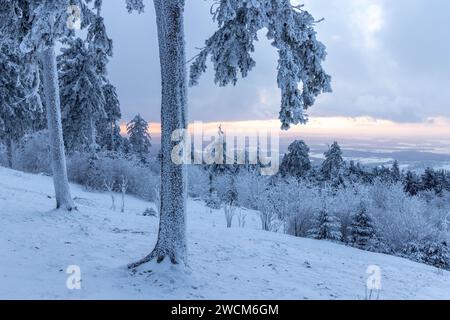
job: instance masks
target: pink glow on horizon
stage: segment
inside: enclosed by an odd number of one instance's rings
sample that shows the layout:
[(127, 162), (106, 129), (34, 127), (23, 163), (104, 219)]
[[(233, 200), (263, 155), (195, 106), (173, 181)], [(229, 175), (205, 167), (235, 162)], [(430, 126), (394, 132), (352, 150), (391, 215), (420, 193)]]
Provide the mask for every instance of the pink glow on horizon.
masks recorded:
[[(204, 135), (211, 136), (215, 135), (220, 124), (224, 131), (242, 132), (244, 134), (251, 132), (256, 132), (261, 129), (275, 131), (279, 131), (280, 136), (285, 138), (294, 137), (328, 137), (333, 139), (344, 138), (405, 138), (446, 139), (450, 139), (450, 119), (444, 118), (431, 118), (424, 122), (418, 123), (399, 123), (387, 120), (383, 120), (366, 117), (353, 118), (339, 117), (317, 117), (312, 119), (305, 125), (292, 127), (289, 131), (281, 131), (279, 120), (230, 121), (216, 122), (203, 122), (203, 127)], [(149, 128), (150, 132), (153, 137), (159, 137), (161, 132), (160, 123), (150, 123)], [(126, 129), (125, 124), (121, 124), (121, 131), (123, 135)]]

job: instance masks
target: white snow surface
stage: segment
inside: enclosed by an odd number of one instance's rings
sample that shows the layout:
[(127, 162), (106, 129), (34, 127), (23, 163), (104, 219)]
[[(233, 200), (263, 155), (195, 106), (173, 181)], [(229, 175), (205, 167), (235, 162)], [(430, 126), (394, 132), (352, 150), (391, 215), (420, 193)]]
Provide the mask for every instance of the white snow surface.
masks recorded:
[[(126, 213), (112, 212), (109, 194), (86, 192), (81, 186), (71, 185), (78, 208), (77, 212), (54, 211), (53, 185), (50, 177), (27, 174), (0, 167), (0, 299), (291, 299), (365, 299), (365, 293), (368, 265), (378, 265), (382, 271), (382, 289), (379, 299), (450, 299), (450, 273), (435, 268), (396, 257), (362, 251), (329, 242), (298, 238), (259, 230), (259, 220), (254, 212), (247, 212), (247, 227), (227, 229), (223, 212), (208, 210), (201, 201), (188, 200), (188, 232), (189, 266), (184, 268), (167, 264), (146, 264), (133, 273), (125, 265), (147, 255), (153, 247), (157, 236), (158, 218), (142, 216), (145, 209), (155, 205), (132, 197), (126, 197)], [(81, 270), (81, 290), (69, 290), (65, 284), (69, 276), (66, 272), (69, 265), (78, 265)]]

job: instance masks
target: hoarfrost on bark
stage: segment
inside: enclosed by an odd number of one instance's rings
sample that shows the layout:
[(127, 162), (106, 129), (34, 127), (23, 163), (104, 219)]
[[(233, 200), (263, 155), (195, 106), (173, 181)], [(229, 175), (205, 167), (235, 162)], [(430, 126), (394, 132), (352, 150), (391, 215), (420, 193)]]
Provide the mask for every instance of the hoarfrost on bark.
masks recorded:
[(162, 87), (161, 118), (161, 181), (160, 204), (160, 221), (158, 241), (152, 253), (140, 261), (133, 263), (128, 267), (133, 268), (155, 259), (158, 263), (168, 258), (175, 264), (187, 264), (186, 226), (186, 213), (187, 179), (185, 165), (176, 165), (171, 158), (171, 153), (176, 144), (171, 138), (173, 131), (187, 129), (187, 98), (186, 94), (187, 80), (184, 34), (184, 21), (183, 17), (185, 1), (181, 0), (153, 0), (156, 11), (161, 65)]
[(50, 47), (41, 53), (41, 59), (43, 67), (43, 73), (45, 97), (49, 132), (54, 184), (57, 204), (57, 208), (61, 208), (69, 211), (75, 208), (73, 202), (70, 191), (67, 174), (65, 153), (63, 139), (62, 125), (61, 120), (60, 101), (55, 52), (54, 47)]

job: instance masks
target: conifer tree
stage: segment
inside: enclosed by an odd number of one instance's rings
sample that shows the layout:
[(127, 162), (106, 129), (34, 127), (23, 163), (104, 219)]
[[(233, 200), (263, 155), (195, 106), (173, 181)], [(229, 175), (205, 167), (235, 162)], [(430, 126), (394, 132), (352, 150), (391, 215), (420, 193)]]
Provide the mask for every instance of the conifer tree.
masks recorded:
[(29, 57), (21, 53), (15, 45), (10, 41), (0, 42), (0, 139), (6, 146), (8, 167), (12, 167), (12, 162), (13, 146), (27, 133), (33, 130), (35, 122), (39, 119), (42, 112), (42, 105), (38, 91), (40, 87), (40, 79), (38, 65), (29, 62)]
[(282, 163), (280, 167), (280, 173), (284, 176), (290, 176), (300, 178), (304, 177), (311, 168), (311, 163), (309, 157), (309, 148), (304, 141), (295, 140), (288, 148), (288, 153), (284, 157)]
[(391, 174), (393, 182), (399, 182), (401, 179), (401, 174), (398, 162), (399, 161), (395, 160), (390, 171), (391, 171)]
[(344, 167), (344, 161), (342, 157), (342, 152), (340, 147), (338, 143), (334, 142), (324, 154), (325, 159), (322, 164), (321, 169), (322, 176), (324, 180), (331, 181), (336, 181), (341, 179), (341, 172)]
[(106, 117), (102, 79), (97, 72), (97, 67), (91, 62), (96, 58), (93, 53), (81, 38), (67, 40), (68, 48), (61, 48), (62, 54), (58, 57), (59, 73), (59, 79), (61, 90), (62, 114), (63, 129), (66, 148), (70, 151), (89, 151), (93, 152), (98, 151), (96, 123)]
[(97, 124), (98, 136), (98, 141), (101, 147), (109, 151), (124, 151), (124, 139), (121, 135), (121, 131), (119, 121), (121, 118), (121, 114), (120, 103), (117, 95), (116, 88), (112, 84), (108, 83), (103, 86), (103, 93), (105, 100), (105, 104), (104, 109), (106, 114), (106, 118), (102, 118)]
[(94, 3), (94, 8), (96, 11), (95, 17), (89, 27), (86, 40), (93, 57), (93, 61), (95, 65), (97, 75), (101, 78), (103, 94), (105, 101), (103, 108), (105, 112), (105, 117), (101, 118), (97, 121), (98, 141), (101, 147), (109, 151), (120, 151), (123, 147), (124, 140), (120, 134), (120, 128), (119, 121), (121, 117), (120, 103), (115, 86), (109, 81), (107, 67), (109, 60), (113, 54), (113, 42), (108, 36), (101, 12), (102, 6), (102, 0), (96, 0)]
[(405, 177), (404, 186), (404, 191), (410, 195), (413, 196), (417, 195), (421, 188), (419, 179), (416, 174), (410, 171), (408, 171)]
[(94, 13), (88, 28), (86, 39), (67, 40), (69, 48), (62, 49), (63, 53), (59, 56), (60, 84), (62, 89), (63, 121), (64, 134), (67, 148), (71, 151), (90, 151), (95, 152), (101, 147), (111, 150), (116, 149), (115, 143), (120, 142), (120, 129), (117, 121), (121, 118), (120, 105), (115, 88), (109, 81), (107, 77), (107, 65), (112, 54), (112, 40), (108, 37), (101, 12), (102, 0), (95, 0), (94, 5), (95, 16)]
[(434, 169), (430, 168), (426, 168), (421, 178), (421, 189), (424, 190), (430, 191), (432, 190), (436, 190), (438, 185), (438, 181), (436, 173)]
[(129, 140), (132, 152), (143, 162), (145, 162), (150, 152), (151, 144), (151, 139), (149, 131), (149, 126), (147, 122), (138, 113), (127, 125), (127, 132), (129, 136)]
[(372, 219), (367, 212), (367, 208), (365, 204), (361, 203), (356, 214), (353, 215), (351, 223), (348, 231), (349, 235), (347, 239), (350, 245), (360, 249), (367, 250), (373, 249), (376, 245), (377, 240), (376, 231), (374, 223)]
[[(208, 198), (206, 200), (206, 204), (209, 208), (214, 209), (219, 209), (221, 206), (221, 200), (218, 195), (218, 191), (215, 189), (214, 182), (218, 175), (227, 174), (232, 167), (226, 164), (226, 143), (225, 134), (220, 125), (217, 132), (217, 133), (213, 140), (207, 149), (208, 157), (208, 161), (214, 163), (205, 163), (203, 167), (207, 172), (208, 176), (209, 186)], [(205, 157), (203, 160), (206, 161)]]
[(342, 240), (341, 225), (337, 217), (330, 213), (326, 209), (322, 209), (316, 215), (313, 222), (313, 228), (308, 232), (310, 237), (319, 240), (329, 240), (340, 241)]

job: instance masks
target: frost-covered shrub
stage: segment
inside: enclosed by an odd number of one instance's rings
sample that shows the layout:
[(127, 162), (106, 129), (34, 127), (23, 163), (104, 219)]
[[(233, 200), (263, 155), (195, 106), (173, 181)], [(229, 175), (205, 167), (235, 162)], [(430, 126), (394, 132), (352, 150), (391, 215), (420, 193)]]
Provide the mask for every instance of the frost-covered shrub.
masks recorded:
[(401, 255), (406, 258), (422, 263), (434, 266), (438, 268), (443, 269), (450, 270), (450, 251), (446, 241), (439, 242), (441, 241), (421, 240), (423, 241), (417, 242), (417, 241), (408, 243), (402, 248)]
[(450, 270), (450, 251), (447, 242), (435, 242), (429, 241), (431, 242), (426, 242), (422, 244), (424, 254), (424, 258), (423, 262), (430, 265), (443, 269)]
[(263, 184), (264, 180), (260, 177), (252, 173), (247, 172), (240, 173), (236, 183), (237, 184), (238, 198), (238, 202), (240, 206), (249, 209), (253, 210), (257, 210), (257, 205), (256, 201), (259, 200), (260, 196), (264, 191), (265, 188)]
[(200, 166), (188, 166), (187, 172), (188, 176), (188, 195), (193, 198), (205, 199), (208, 192), (208, 177), (205, 170)]
[[(388, 186), (387, 184), (380, 180), (376, 180), (373, 184), (370, 189), (370, 197), (373, 205), (377, 208), (381, 209), (385, 209), (390, 202), (393, 196), (391, 192), (392, 192), (392, 185)], [(397, 190), (395, 190), (397, 195), (398, 194)], [(402, 190), (403, 192), (403, 188), (402, 186)]]
[[(450, 233), (450, 194), (448, 191), (444, 191), (438, 196), (435, 195), (429, 199), (423, 197), (423, 193), (419, 193), (419, 198), (426, 201), (427, 210), (426, 210), (425, 214), (430, 223), (441, 232), (445, 232)], [(426, 193), (429, 194), (429, 192)]]
[[(85, 179), (84, 186), (89, 190), (104, 190), (105, 185), (105, 181), (110, 180), (111, 176), (102, 167), (102, 162), (99, 157), (95, 154), (91, 154), (88, 158), (87, 169), (85, 175)], [(113, 184), (114, 188), (114, 182)]]
[(257, 211), (261, 221), (261, 229), (267, 231), (278, 231), (282, 225), (282, 219), (280, 216), (280, 207), (283, 200), (278, 192), (279, 190), (276, 185), (272, 184), (269, 178), (246, 172), (238, 176), (240, 177), (236, 181), (237, 203), (241, 206), (245, 208)]
[(205, 200), (205, 203), (207, 207), (211, 209), (218, 210), (222, 207), (222, 204), (219, 196), (216, 190), (211, 191), (213, 192), (209, 192)]
[(43, 130), (27, 135), (20, 140), (19, 146), (16, 150), (13, 163), (14, 164), (14, 168), (23, 171), (33, 173), (42, 173), (51, 174), (52, 172), (50, 157), (49, 142), (48, 134), (47, 130)]
[(281, 225), (281, 223), (277, 216), (273, 213), (275, 212), (269, 208), (263, 208), (258, 211), (258, 214), (260, 218), (261, 222), (261, 229), (265, 231), (274, 231), (274, 232), (278, 231)]
[(86, 176), (88, 171), (89, 161), (89, 154), (85, 153), (75, 153), (67, 159), (67, 167), (69, 180), (82, 185), (86, 185)]
[(6, 146), (5, 148), (4, 144), (0, 143), (0, 166), (4, 166), (4, 167), (8, 166), (8, 163), (6, 151)]
[(406, 243), (419, 242), (424, 239), (429, 238), (438, 231), (434, 228), (426, 217), (427, 207), (425, 202), (416, 197), (411, 197), (405, 194), (400, 184), (393, 184), (389, 185), (375, 184), (370, 189), (369, 194), (373, 204), (369, 210), (374, 218), (376, 225), (380, 235), (383, 239), (391, 248), (395, 252), (400, 252), (402, 248)]
[(133, 159), (128, 159), (116, 153), (100, 153), (93, 157), (91, 155), (83, 153), (76, 153), (68, 159), (68, 175), (70, 180), (85, 186), (89, 189), (103, 191), (105, 190), (105, 182), (113, 187), (113, 191), (117, 192), (121, 192), (121, 185), (124, 178), (127, 182), (127, 193), (135, 195), (149, 201), (155, 200), (155, 189), (158, 190), (159, 186), (159, 176), (147, 167), (142, 165)]
[(308, 232), (312, 227), (313, 220), (315, 212), (312, 208), (299, 208), (291, 215), (287, 219), (286, 224), (286, 228), (285, 230), (287, 234), (292, 235), (298, 237), (308, 237)]
[(235, 207), (232, 205), (226, 204), (224, 207), (225, 218), (227, 226), (227, 228), (231, 228), (233, 219), (236, 213), (236, 207)]
[(236, 214), (238, 222), (238, 225), (240, 228), (244, 228), (246, 224), (246, 220), (247, 214), (244, 210), (239, 208), (237, 211), (237, 214)]
[(367, 196), (367, 191), (365, 186), (361, 184), (356, 184), (345, 188), (335, 189), (326, 189), (321, 191), (322, 194), (327, 204), (327, 209), (329, 213), (338, 218), (341, 226), (340, 230), (342, 235), (342, 239), (346, 241), (349, 235), (349, 228), (352, 222), (353, 215), (357, 212), (360, 206), (361, 202), (366, 200)]
[(322, 202), (320, 198), (319, 189), (315, 187), (302, 182), (295, 184), (291, 182), (290, 185), (284, 185), (286, 192), (292, 200), (288, 200), (285, 214), (283, 215), (285, 224), (285, 232), (288, 234), (299, 237), (308, 237), (308, 231), (313, 228), (313, 222), (315, 214), (319, 211), (322, 206)]

